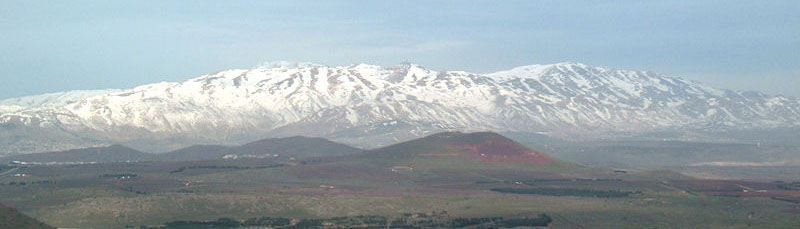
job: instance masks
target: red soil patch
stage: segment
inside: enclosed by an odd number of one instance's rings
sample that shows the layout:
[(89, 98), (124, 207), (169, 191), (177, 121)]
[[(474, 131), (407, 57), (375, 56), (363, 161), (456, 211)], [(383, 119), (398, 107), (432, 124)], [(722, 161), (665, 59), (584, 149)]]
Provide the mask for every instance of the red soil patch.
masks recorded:
[(511, 162), (526, 163), (540, 165), (549, 165), (552, 161), (550, 157), (546, 155), (532, 151), (512, 141), (501, 141), (489, 140), (479, 144), (450, 144), (449, 146), (465, 151), (472, 157), (480, 160), (492, 162)]

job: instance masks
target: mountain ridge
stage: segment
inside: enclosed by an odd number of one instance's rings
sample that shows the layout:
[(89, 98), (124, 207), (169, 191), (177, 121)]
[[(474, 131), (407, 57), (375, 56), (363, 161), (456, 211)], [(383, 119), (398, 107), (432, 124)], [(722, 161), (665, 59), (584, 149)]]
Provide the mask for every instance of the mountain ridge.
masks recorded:
[(93, 147), (73, 149), (62, 151), (12, 155), (5, 157), (0, 157), (0, 163), (11, 163), (15, 161), (40, 164), (57, 163), (73, 163), (77, 164), (96, 163), (131, 162), (140, 161), (189, 161), (218, 160), (230, 155), (256, 158), (271, 158), (278, 157), (289, 158), (336, 157), (356, 153), (363, 150), (321, 138), (297, 136), (282, 138), (268, 138), (240, 145), (194, 145), (164, 153), (152, 153), (140, 151), (127, 146), (117, 144), (106, 146)]
[[(11, 100), (0, 100), (0, 129), (0, 143), (6, 143), (4, 151), (14, 154), (45, 151), (67, 146), (113, 143), (139, 142), (155, 151), (170, 151), (175, 147), (203, 143), (241, 143), (262, 138), (301, 135), (326, 138), (363, 147), (376, 147), (441, 131), (509, 131), (588, 136), (616, 132), (679, 131), (690, 132), (783, 128), (800, 127), (800, 100), (790, 97), (717, 89), (692, 81), (645, 71), (628, 71), (569, 62), (546, 65), (529, 65), (488, 74), (478, 74), (461, 71), (435, 71), (410, 63), (387, 67), (364, 64), (336, 67), (313, 64), (281, 63), (246, 69), (227, 70), (179, 82), (150, 84), (128, 89), (67, 96), (72, 100), (65, 102), (60, 100), (37, 102), (35, 97), (28, 97), (22, 105)], [(172, 148), (151, 143), (165, 138), (175, 139)]]

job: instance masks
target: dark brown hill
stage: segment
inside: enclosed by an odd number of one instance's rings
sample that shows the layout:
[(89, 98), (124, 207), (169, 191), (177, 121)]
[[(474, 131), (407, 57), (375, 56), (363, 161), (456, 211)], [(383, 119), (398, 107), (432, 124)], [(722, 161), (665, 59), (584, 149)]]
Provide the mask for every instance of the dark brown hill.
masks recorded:
[(393, 145), (373, 150), (366, 152), (366, 155), (385, 158), (424, 157), (436, 158), (453, 157), (465, 158), (479, 161), (494, 162), (521, 163), (540, 165), (549, 165), (553, 161), (549, 156), (529, 149), (508, 138), (496, 133), (490, 132), (476, 132), (472, 133), (450, 132), (444, 132), (435, 134), (422, 138)]

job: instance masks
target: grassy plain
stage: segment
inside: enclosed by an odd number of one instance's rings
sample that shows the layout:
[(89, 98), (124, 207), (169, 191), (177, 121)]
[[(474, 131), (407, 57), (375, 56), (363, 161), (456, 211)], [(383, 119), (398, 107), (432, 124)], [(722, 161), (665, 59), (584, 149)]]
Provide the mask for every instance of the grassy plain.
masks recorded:
[[(123, 164), (87, 165), (83, 168), (67, 167), (31, 167), (19, 169), (32, 176), (24, 178), (3, 176), (0, 180), (0, 201), (14, 207), (48, 224), (61, 227), (119, 228), (127, 226), (156, 225), (179, 220), (211, 220), (226, 217), (243, 220), (248, 218), (268, 216), (301, 219), (364, 215), (400, 215), (406, 213), (445, 211), (454, 217), (485, 217), (489, 216), (522, 217), (545, 213), (554, 218), (551, 228), (599, 227), (631, 228), (654, 227), (715, 228), (723, 227), (740, 228), (749, 226), (780, 228), (789, 228), (800, 225), (799, 204), (762, 197), (742, 197), (718, 196), (689, 191), (684, 187), (657, 179), (646, 180), (635, 174), (618, 174), (598, 173), (599, 180), (588, 177), (577, 178), (555, 173), (548, 169), (544, 171), (507, 169), (496, 166), (457, 169), (445, 165), (392, 173), (391, 168), (357, 167), (353, 164), (336, 162), (254, 169), (247, 169), (253, 162), (242, 163), (239, 169), (198, 169), (175, 173), (169, 172), (187, 165), (149, 162)], [(553, 187), (592, 190), (621, 190), (637, 192), (627, 197), (609, 198), (493, 193), (490, 189), (499, 187)], [(102, 174), (130, 174), (138, 174), (134, 179), (103, 178)], [(195, 165), (230, 165), (236, 161), (191, 162)], [(285, 163), (263, 160), (261, 166)], [(411, 166), (425, 167), (426, 163), (412, 163)], [(52, 183), (31, 184), (37, 181), (52, 181)]]

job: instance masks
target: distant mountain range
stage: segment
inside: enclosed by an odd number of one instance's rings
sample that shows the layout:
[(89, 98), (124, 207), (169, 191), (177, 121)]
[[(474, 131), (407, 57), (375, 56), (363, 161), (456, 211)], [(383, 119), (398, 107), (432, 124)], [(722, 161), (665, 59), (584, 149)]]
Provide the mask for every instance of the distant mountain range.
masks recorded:
[(120, 145), (114, 145), (103, 147), (93, 147), (52, 152), (13, 155), (0, 158), (0, 162), (5, 163), (16, 161), (27, 163), (99, 163), (145, 161), (187, 161), (218, 160), (228, 156), (259, 158), (274, 158), (279, 157), (284, 159), (295, 158), (300, 159), (318, 157), (332, 157), (353, 154), (363, 150), (324, 139), (296, 136), (294, 137), (265, 139), (237, 146), (217, 145), (196, 145), (160, 154), (148, 153)]
[[(0, 163), (14, 163), (37, 164), (60, 163), (75, 164), (147, 161), (194, 161), (232, 159), (275, 158), (303, 160), (316, 158), (329, 160), (356, 161), (368, 160), (371, 166), (389, 167), (400, 164), (416, 164), (419, 159), (428, 163), (439, 160), (448, 161), (470, 161), (490, 163), (517, 163), (544, 166), (560, 162), (547, 155), (529, 149), (512, 140), (494, 132), (476, 132), (472, 133), (452, 132), (443, 132), (371, 150), (363, 150), (324, 139), (297, 136), (293, 137), (265, 139), (237, 146), (211, 145), (196, 145), (165, 153), (156, 154), (143, 152), (121, 145), (113, 145), (105, 147), (93, 147), (52, 152), (13, 155), (0, 158)], [(381, 165), (386, 162), (390, 165)]]
[(790, 97), (717, 89), (692, 81), (644, 71), (629, 71), (571, 63), (526, 66), (489, 74), (478, 74), (460, 71), (433, 71), (414, 64), (385, 67), (363, 64), (335, 67), (312, 64), (275, 63), (251, 69), (224, 71), (180, 82), (150, 84), (126, 90), (77, 91), (19, 98), (0, 101), (0, 154), (43, 152), (122, 143), (142, 150), (163, 152), (197, 144), (240, 144), (262, 138), (302, 135), (320, 137), (361, 147), (378, 147), (442, 131), (485, 131), (542, 133), (552, 136), (609, 137), (663, 132), (678, 133), (672, 136), (691, 136), (708, 137), (709, 133), (731, 131), (794, 131), (800, 129), (800, 100)]

